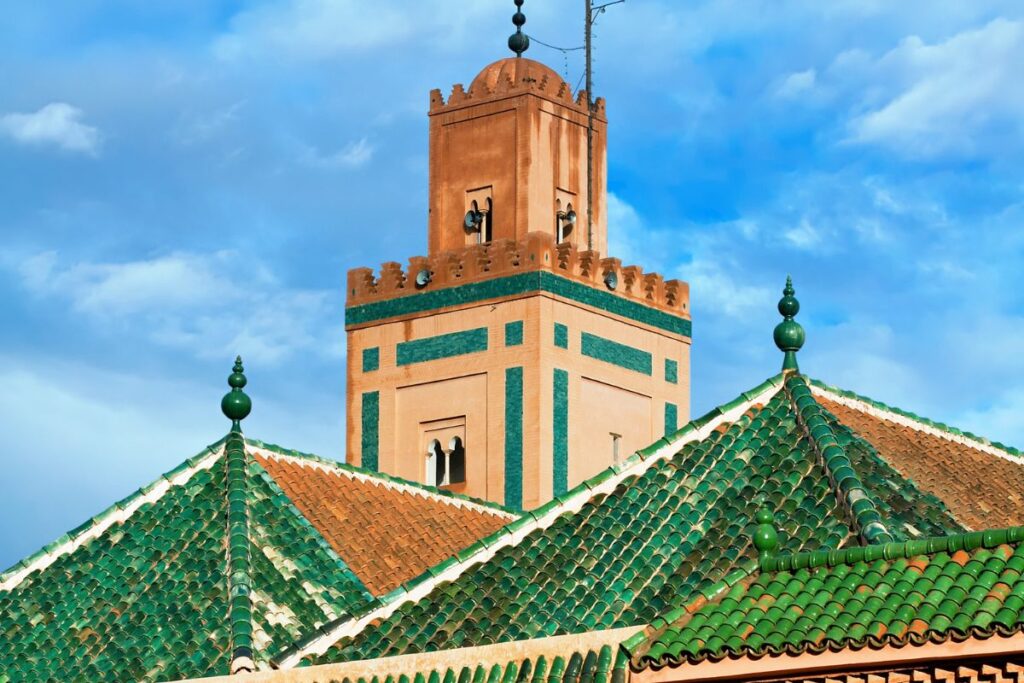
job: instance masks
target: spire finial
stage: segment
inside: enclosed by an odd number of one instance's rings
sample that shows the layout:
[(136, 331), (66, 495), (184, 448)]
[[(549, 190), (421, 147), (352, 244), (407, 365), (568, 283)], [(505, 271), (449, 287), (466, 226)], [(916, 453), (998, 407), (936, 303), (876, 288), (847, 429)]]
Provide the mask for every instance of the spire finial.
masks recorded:
[(758, 524), (753, 536), (753, 543), (758, 552), (760, 558), (769, 558), (773, 555), (779, 544), (778, 532), (775, 526), (774, 517), (771, 511), (765, 508), (763, 508), (756, 513), (755, 520)]
[(783, 295), (778, 304), (778, 309), (784, 320), (777, 325), (774, 330), (774, 340), (777, 346), (784, 354), (783, 371), (799, 371), (795, 353), (803, 346), (805, 339), (805, 332), (801, 325), (795, 321), (795, 315), (799, 312), (800, 304), (796, 298), (791, 277), (787, 276), (786, 284), (783, 291)]
[(521, 10), (524, 0), (514, 0), (517, 10), (513, 16), (512, 21), (516, 28), (516, 32), (509, 37), (508, 42), (508, 46), (519, 58), (529, 48), (530, 42), (529, 37), (522, 32), (522, 27), (526, 22), (525, 14)]
[(232, 373), (228, 378), (228, 383), (231, 389), (222, 399), (221, 406), (223, 414), (232, 421), (232, 432), (241, 432), (240, 422), (251, 413), (252, 401), (243, 390), (247, 383), (241, 357), (237, 356)]

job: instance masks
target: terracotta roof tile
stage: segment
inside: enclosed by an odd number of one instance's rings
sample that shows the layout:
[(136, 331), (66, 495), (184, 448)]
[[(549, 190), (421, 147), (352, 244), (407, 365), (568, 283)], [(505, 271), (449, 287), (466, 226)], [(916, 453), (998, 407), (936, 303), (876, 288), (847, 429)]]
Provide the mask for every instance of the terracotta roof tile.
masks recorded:
[(842, 423), (870, 442), (881, 456), (904, 476), (910, 478), (923, 490), (938, 496), (960, 522), (973, 529), (1024, 525), (1024, 466), (1011, 460), (1009, 454), (1005, 459), (950, 438), (946, 438), (925, 430), (919, 430), (895, 420), (887, 420), (875, 414), (853, 408), (817, 394), (816, 399)]
[(256, 459), (374, 595), (382, 595), (507, 524), (514, 516), (462, 501), (373, 478), (371, 474), (356, 476), (347, 468), (333, 467), (296, 457), (270, 456), (258, 451)]

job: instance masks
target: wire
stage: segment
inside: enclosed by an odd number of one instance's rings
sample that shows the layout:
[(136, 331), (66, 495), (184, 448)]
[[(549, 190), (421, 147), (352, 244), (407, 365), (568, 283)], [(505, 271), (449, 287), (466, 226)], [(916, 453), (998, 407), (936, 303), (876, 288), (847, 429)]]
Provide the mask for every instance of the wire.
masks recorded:
[(563, 52), (567, 52), (574, 51), (583, 50), (585, 46), (574, 47), (568, 48), (551, 45), (544, 42), (538, 39), (531, 35), (528, 35), (531, 41), (535, 42), (545, 47)]

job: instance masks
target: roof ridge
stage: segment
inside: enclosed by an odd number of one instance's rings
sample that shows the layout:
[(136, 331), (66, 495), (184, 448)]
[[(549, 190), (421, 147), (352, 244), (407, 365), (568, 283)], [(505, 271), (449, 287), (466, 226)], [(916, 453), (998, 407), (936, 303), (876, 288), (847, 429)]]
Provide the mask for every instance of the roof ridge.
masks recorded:
[(248, 483), (245, 441), (240, 431), (233, 429), (229, 435), (225, 446), (226, 462), (226, 493), (228, 508), (227, 523), (228, 541), (227, 548), (229, 608), (228, 612), (231, 655), (229, 674), (255, 671), (253, 646), (252, 569), (248, 511)]
[(520, 518), (520, 513), (493, 502), (437, 488), (399, 477), (336, 461), (313, 454), (294, 450), (247, 437), (245, 440), (248, 445), (265, 451), (268, 456), (278, 458), (285, 457), (294, 459), (306, 464), (316, 465), (351, 476), (377, 480), (382, 483), (401, 488), (411, 489), (414, 494), (435, 499), (459, 507), (475, 507), (484, 508), (488, 513), (505, 515), (512, 519)]
[[(884, 403), (863, 395), (831, 385), (816, 379), (805, 377), (811, 386), (812, 392), (831, 394), (833, 399), (844, 405), (865, 412), (873, 410), (892, 415), (889, 419), (918, 430), (973, 447), (978, 450), (1009, 459), (1019, 463), (1024, 457), (1024, 452), (1014, 447), (957, 428)], [(903, 418), (895, 420), (891, 418)]]
[(136, 510), (145, 503), (158, 501), (172, 486), (184, 485), (199, 471), (210, 467), (222, 456), (225, 437), (209, 445), (203, 450), (100, 512), (0, 573), (0, 591), (13, 590), (30, 574), (48, 566), (59, 557), (76, 549), (87, 541), (99, 536), (116, 523), (125, 523)]
[(980, 548), (990, 548), (1024, 541), (1024, 525), (904, 541), (896, 541), (875, 545), (800, 552), (794, 554), (761, 558), (759, 568), (761, 572), (791, 571), (798, 569), (809, 569), (861, 562), (872, 562), (880, 560), (908, 559), (915, 556), (963, 550), (968, 551)]
[(794, 373), (787, 378), (785, 388), (797, 416), (797, 421), (803, 428), (826, 473), (841, 504), (851, 517), (858, 528), (861, 539), (871, 545), (890, 542), (895, 539), (882, 520), (882, 516), (869, 491), (864, 485), (854, 467), (851, 459), (839, 442), (834, 431), (823, 416), (824, 408), (818, 404), (805, 380), (801, 375)]
[(674, 456), (684, 444), (707, 437), (720, 423), (733, 422), (759, 401), (766, 400), (782, 389), (783, 374), (778, 374), (730, 402), (715, 408), (644, 449), (639, 450), (623, 461), (582, 482), (568, 491), (480, 540), (383, 596), (376, 598), (363, 613), (327, 624), (309, 637), (297, 642), (273, 659), (279, 668), (293, 668), (306, 654), (315, 653), (320, 654), (340, 639), (360, 632), (372, 622), (388, 617), (404, 603), (421, 599), (430, 593), (436, 585), (454, 580), (470, 567), (488, 561), (499, 549), (517, 544), (533, 531), (546, 528), (564, 514), (577, 512), (595, 496), (610, 493), (626, 478), (640, 475), (656, 463)]

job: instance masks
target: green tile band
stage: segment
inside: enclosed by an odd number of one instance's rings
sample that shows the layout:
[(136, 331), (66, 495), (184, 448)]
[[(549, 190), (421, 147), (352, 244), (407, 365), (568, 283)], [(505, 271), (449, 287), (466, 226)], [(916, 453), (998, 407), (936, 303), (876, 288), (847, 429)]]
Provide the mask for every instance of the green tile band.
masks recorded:
[(418, 313), (496, 298), (541, 291), (550, 293), (681, 336), (690, 337), (692, 333), (691, 321), (686, 319), (545, 271), (536, 271), (469, 284), (417, 293), (388, 300), (346, 307), (346, 326), (363, 324), (398, 316)]
[(376, 472), (379, 468), (379, 391), (362, 393), (361, 422), (361, 467)]
[(488, 350), (488, 331), (486, 327), (469, 330), (439, 335), (422, 339), (398, 343), (397, 348), (397, 365), (402, 366)]
[(648, 352), (595, 335), (584, 332), (581, 335), (581, 352), (585, 355), (627, 369), (648, 375), (652, 375), (652, 356)]
[(522, 509), (523, 445), (523, 367), (513, 367), (506, 369), (505, 384), (505, 447), (504, 451), (505, 469), (505, 482), (504, 503), (506, 507), (516, 510)]
[(559, 323), (554, 323), (554, 345), (560, 348), (568, 349), (568, 329), (566, 325)]
[(555, 368), (553, 376), (553, 495), (558, 496), (564, 494), (568, 489), (568, 371)]
[(505, 346), (515, 346), (523, 344), (524, 332), (524, 325), (523, 321), (513, 321), (505, 324)]
[(375, 371), (379, 369), (380, 360), (379, 347), (370, 348), (364, 349), (362, 353), (362, 371), (365, 373)]
[(665, 358), (665, 380), (670, 383), (674, 384), (678, 384), (678, 364), (676, 360)]
[(676, 432), (678, 428), (678, 409), (676, 405), (672, 403), (666, 403), (665, 406), (664, 434), (666, 437)]

